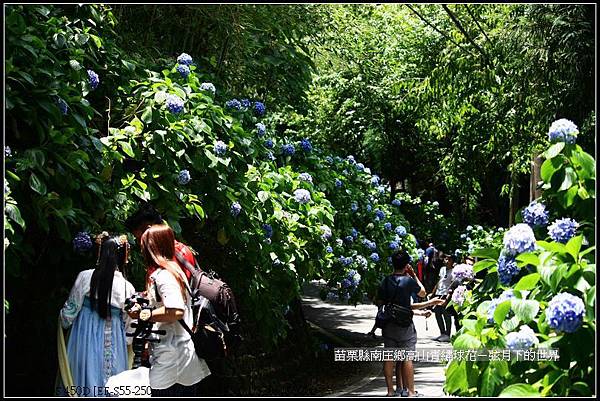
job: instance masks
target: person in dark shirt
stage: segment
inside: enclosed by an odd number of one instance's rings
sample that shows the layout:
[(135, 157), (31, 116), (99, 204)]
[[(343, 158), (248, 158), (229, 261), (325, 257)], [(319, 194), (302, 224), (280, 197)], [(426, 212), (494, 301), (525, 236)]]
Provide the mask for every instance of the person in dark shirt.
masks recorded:
[[(381, 281), (377, 294), (377, 302), (378, 306), (391, 304), (400, 306), (412, 310), (411, 299), (411, 294), (416, 292), (419, 297), (424, 297), (426, 292), (410, 264), (411, 259), (409, 254), (405, 251), (398, 251), (392, 255), (392, 262), (395, 272)], [(408, 396), (416, 396), (417, 394), (414, 389), (414, 371), (412, 361), (406, 360), (396, 362), (396, 374), (398, 388), (394, 392), (393, 379), (394, 361), (384, 361), (384, 373), (388, 392), (387, 396), (399, 395), (402, 391), (402, 384), (406, 387)], [(417, 336), (411, 313), (410, 322), (405, 328), (393, 321), (389, 322), (383, 327), (382, 332), (385, 347), (414, 351), (417, 340)], [(436, 304), (439, 300), (433, 300), (429, 302), (420, 303), (418, 307), (423, 308)]]

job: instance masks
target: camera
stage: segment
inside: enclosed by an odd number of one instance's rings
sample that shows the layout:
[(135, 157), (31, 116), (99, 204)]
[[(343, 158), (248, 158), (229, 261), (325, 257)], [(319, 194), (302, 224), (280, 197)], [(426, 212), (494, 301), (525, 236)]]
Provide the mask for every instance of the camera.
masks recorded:
[[(134, 354), (133, 366), (131, 367), (134, 369), (141, 366), (150, 367), (149, 359), (145, 353), (148, 343), (160, 342), (158, 335), (166, 335), (166, 330), (153, 330), (154, 323), (150, 321), (145, 321), (141, 319), (137, 319), (136, 322), (132, 323), (131, 327), (135, 328), (135, 331), (131, 333), (126, 333), (126, 336), (133, 337), (132, 346)], [(139, 296), (135, 294), (125, 301), (125, 311), (130, 311), (136, 304), (143, 307), (148, 305), (149, 303), (148, 299)]]

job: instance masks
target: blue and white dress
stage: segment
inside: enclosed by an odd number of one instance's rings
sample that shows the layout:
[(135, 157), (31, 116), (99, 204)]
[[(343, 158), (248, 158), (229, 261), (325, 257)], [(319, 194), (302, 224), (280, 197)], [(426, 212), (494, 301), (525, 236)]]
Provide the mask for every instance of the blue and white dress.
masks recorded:
[(89, 295), (91, 279), (94, 269), (81, 271), (77, 278), (68, 298), (60, 312), (61, 324), (66, 329), (72, 326), (69, 337), (67, 347), (68, 360), (73, 379), (74, 385), (83, 387), (89, 396), (105, 395), (101, 390), (106, 384), (109, 377), (128, 369), (127, 343), (131, 343), (131, 338), (124, 335), (129, 328), (131, 320), (124, 310), (125, 300), (135, 292), (133, 285), (125, 279), (119, 271), (115, 271), (113, 280), (110, 312), (107, 319), (103, 319), (91, 308)]

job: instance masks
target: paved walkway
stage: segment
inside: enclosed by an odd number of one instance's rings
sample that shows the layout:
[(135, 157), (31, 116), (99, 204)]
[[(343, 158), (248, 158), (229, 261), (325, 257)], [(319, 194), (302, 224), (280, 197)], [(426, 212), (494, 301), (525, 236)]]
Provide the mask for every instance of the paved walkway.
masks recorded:
[[(341, 337), (354, 346), (374, 347), (373, 340), (366, 336), (373, 326), (375, 316), (377, 309), (373, 304), (358, 304), (357, 307), (339, 302), (322, 301), (319, 296), (319, 288), (324, 284), (315, 281), (305, 286), (302, 301), (305, 318), (333, 335)], [(444, 365), (440, 363), (420, 362), (415, 362), (415, 389), (427, 397), (443, 397), (444, 371)], [(372, 368), (370, 374), (362, 380), (337, 392), (332, 396), (385, 396), (387, 392), (381, 362), (364, 362), (371, 364)], [(450, 344), (433, 341), (440, 333), (433, 314), (428, 318), (421, 316), (415, 316), (414, 321), (418, 336), (417, 350), (434, 348), (438, 349), (451, 348)], [(377, 343), (382, 346), (381, 330), (377, 330)]]

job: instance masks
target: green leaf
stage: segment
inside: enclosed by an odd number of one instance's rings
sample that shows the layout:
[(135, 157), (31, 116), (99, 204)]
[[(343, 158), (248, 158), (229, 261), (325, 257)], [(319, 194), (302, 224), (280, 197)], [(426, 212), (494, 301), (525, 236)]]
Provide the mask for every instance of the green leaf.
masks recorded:
[(583, 240), (583, 235), (579, 235), (570, 239), (566, 245), (565, 246), (566, 251), (573, 257), (576, 262), (578, 260), (579, 252), (581, 248)]
[(91, 34), (90, 36), (94, 42), (97, 48), (100, 49), (102, 46), (102, 42), (100, 38), (98, 36)]
[(462, 361), (452, 360), (449, 364), (446, 370), (446, 375), (445, 390), (449, 393), (453, 393), (467, 391), (468, 387), (466, 367), (466, 361)]
[(76, 42), (80, 45), (84, 45), (89, 40), (89, 36), (86, 34), (76, 34), (75, 37)]
[(541, 277), (539, 273), (532, 273), (521, 278), (517, 284), (514, 288), (515, 291), (526, 290), (528, 291), (534, 289)]
[(523, 383), (514, 384), (509, 386), (502, 391), (499, 395), (499, 397), (539, 397), (540, 394), (532, 385)]
[(19, 208), (15, 205), (10, 203), (6, 203), (5, 206), (5, 211), (7, 216), (16, 223), (20, 225), (21, 226), (24, 231), (26, 227), (26, 222), (22, 219)]
[(46, 185), (37, 177), (35, 173), (32, 173), (29, 180), (29, 184), (30, 186), (33, 190), (41, 195), (45, 195), (47, 191)]
[(270, 195), (270, 193), (266, 191), (259, 191), (258, 193), (258, 197), (260, 201), (264, 203), (265, 201), (269, 199)]
[(511, 301), (511, 307), (515, 314), (519, 319), (525, 323), (528, 323), (533, 320), (539, 311), (540, 306), (538, 301), (532, 300), (528, 300), (513, 298)]
[(141, 116), (141, 119), (144, 123), (149, 124), (152, 122), (152, 115), (153, 111), (151, 106), (147, 106)]
[(72, 113), (72, 114), (75, 119), (83, 128), (87, 128), (87, 125), (85, 119), (78, 114), (76, 113)]
[(561, 153), (565, 146), (565, 142), (560, 142), (553, 144), (544, 154), (545, 158), (547, 159), (551, 159), (555, 157), (559, 154)]
[(479, 261), (473, 265), (473, 269), (474, 273), (477, 273), (490, 267), (497, 265), (497, 261), (488, 259), (483, 260)]
[(573, 185), (573, 184), (577, 182), (577, 175), (575, 171), (572, 167), (568, 166), (565, 169), (565, 176), (563, 181), (558, 191), (562, 191), (570, 189)]
[(584, 180), (590, 178), (595, 178), (595, 161), (593, 157), (587, 153), (583, 151), (574, 151), (571, 158), (575, 165), (582, 167), (577, 171), (580, 178)]
[(481, 392), (479, 395), (483, 397), (489, 397), (493, 396), (497, 385), (501, 383), (500, 377), (490, 363), (483, 372), (481, 376)]
[(134, 158), (135, 155), (131, 146), (128, 142), (120, 141), (118, 142), (122, 149), (129, 157)]
[(588, 384), (584, 382), (576, 382), (570, 386), (569, 396), (575, 395), (571, 392), (574, 392), (579, 395), (587, 397), (592, 395), (592, 393), (590, 389)]
[(70, 60), (69, 63), (71, 67), (72, 68), (76, 71), (77, 71), (81, 70), (82, 66), (80, 64), (77, 60)]
[(471, 256), (484, 259), (493, 259), (497, 260), (500, 254), (500, 249), (494, 248), (487, 248), (483, 249), (476, 249), (471, 255)]
[(571, 207), (573, 204), (580, 188), (581, 187), (575, 186), (571, 186), (565, 194), (564, 197), (564, 203), (567, 208)]
[(542, 248), (549, 251), (559, 253), (565, 253), (566, 249), (564, 244), (555, 242), (537, 241), (536, 243)]
[(503, 324), (502, 323), (506, 318), (511, 308), (511, 302), (510, 300), (506, 300), (499, 304), (496, 308), (494, 312), (494, 321), (499, 325)]
[(577, 192), (578, 196), (583, 200), (585, 200), (589, 198), (590, 196), (588, 192), (585, 188), (586, 187), (579, 187), (578, 191)]
[(539, 258), (536, 254), (531, 252), (526, 252), (528, 253), (523, 253), (518, 255), (515, 259), (519, 262), (518, 266), (521, 267), (528, 265), (536, 266), (540, 264)]

